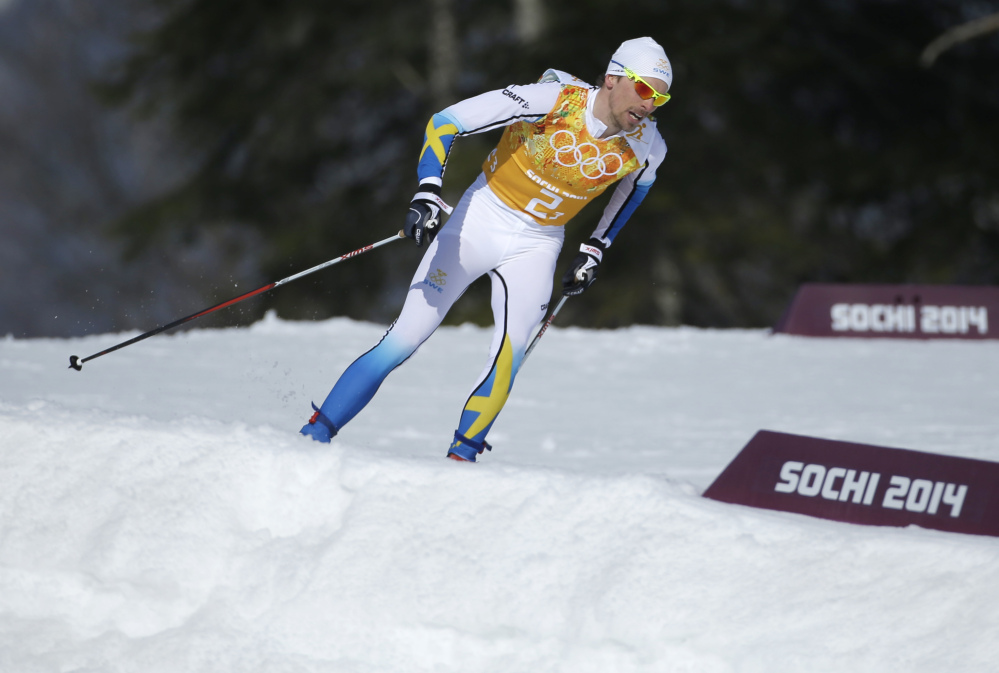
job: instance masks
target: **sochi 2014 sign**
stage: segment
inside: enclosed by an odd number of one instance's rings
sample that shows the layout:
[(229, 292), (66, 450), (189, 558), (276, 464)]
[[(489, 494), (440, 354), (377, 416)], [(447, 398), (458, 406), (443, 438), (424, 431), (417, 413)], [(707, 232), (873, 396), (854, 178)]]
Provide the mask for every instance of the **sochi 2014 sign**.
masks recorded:
[[(840, 336), (858, 337), (992, 339), (999, 338), (999, 288), (961, 286), (804, 284), (799, 290), (774, 331), (778, 333), (823, 337)], [(990, 329), (990, 312), (996, 323)]]
[(705, 497), (725, 502), (796, 513), (840, 521), (871, 525), (902, 526), (912, 525), (954, 532), (999, 536), (999, 463), (786, 434), (763, 430), (758, 432), (726, 469), (704, 493)]

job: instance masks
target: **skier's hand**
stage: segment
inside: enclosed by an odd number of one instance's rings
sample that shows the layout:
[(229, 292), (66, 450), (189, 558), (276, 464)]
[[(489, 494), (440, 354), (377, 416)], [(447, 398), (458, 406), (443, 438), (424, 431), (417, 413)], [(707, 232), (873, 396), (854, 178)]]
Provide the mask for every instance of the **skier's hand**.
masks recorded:
[(403, 230), (405, 235), (415, 241), (418, 247), (422, 247), (425, 242), (429, 245), (433, 240), (442, 225), (441, 220), (441, 212), (451, 214), (452, 208), (445, 203), (439, 194), (439, 187), (430, 183), (429, 185), (423, 185), (423, 190), (414, 195), (407, 213)]
[(562, 278), (563, 295), (572, 296), (581, 294), (595, 281), (597, 268), (601, 261), (605, 246), (603, 242), (595, 238), (591, 238), (587, 243), (583, 243), (580, 247), (580, 251), (570, 264)]

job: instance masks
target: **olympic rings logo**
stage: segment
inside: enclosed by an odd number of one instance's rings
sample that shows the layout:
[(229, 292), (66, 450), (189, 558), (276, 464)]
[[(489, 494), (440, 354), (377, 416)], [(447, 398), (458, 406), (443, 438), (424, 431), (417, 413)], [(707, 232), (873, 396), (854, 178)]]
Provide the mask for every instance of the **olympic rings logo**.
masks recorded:
[[(619, 154), (611, 152), (601, 155), (599, 147), (593, 143), (588, 142), (577, 145), (577, 139), (570, 131), (562, 129), (553, 133), (549, 141), (550, 145), (555, 151), (555, 161), (566, 168), (579, 167), (580, 172), (584, 177), (594, 180), (604, 177), (616, 175), (624, 165), (623, 157)], [(570, 137), (567, 143), (559, 146), (557, 140), (562, 133)]]

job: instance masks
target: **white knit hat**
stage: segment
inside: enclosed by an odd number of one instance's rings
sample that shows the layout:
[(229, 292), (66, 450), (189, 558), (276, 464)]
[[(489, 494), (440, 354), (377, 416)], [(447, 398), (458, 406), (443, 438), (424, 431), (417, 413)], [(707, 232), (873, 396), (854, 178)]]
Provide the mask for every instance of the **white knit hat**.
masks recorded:
[(649, 37), (641, 37), (623, 42), (612, 57), (605, 74), (625, 76), (624, 67), (629, 68), (642, 78), (656, 78), (666, 82), (667, 90), (672, 86), (672, 70), (671, 65), (663, 49), (656, 41)]

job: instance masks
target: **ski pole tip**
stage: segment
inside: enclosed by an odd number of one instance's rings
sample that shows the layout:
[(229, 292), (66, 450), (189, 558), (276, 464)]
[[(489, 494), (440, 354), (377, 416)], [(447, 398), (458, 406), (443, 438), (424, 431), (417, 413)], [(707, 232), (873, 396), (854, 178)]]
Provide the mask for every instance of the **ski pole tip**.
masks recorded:
[(74, 369), (78, 371), (82, 371), (82, 363), (80, 363), (78, 356), (74, 355), (70, 355), (70, 368)]

